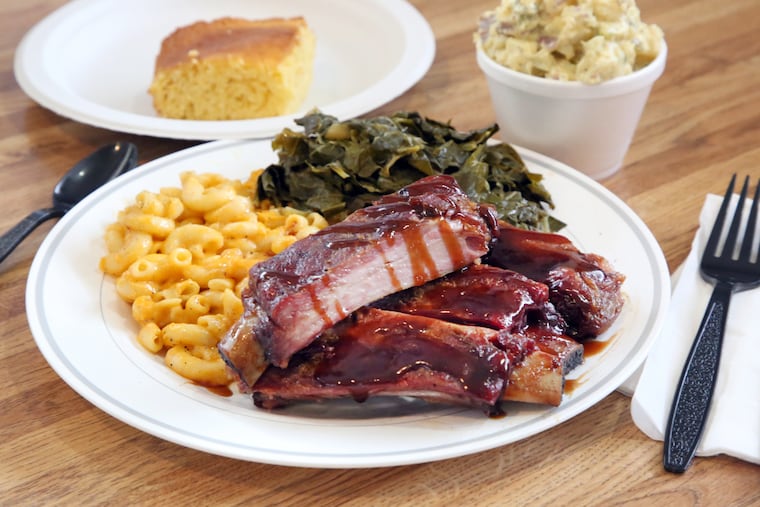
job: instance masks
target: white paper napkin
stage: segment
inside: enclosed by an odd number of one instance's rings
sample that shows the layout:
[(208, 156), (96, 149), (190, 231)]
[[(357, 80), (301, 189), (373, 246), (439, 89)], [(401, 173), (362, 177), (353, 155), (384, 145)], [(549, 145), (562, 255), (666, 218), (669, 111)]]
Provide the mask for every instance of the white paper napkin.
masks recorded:
[[(719, 372), (709, 416), (697, 452), (701, 456), (726, 454), (760, 465), (760, 288), (734, 294), (730, 303)], [(700, 226), (692, 244), (692, 248), (679, 273), (678, 282), (674, 286), (671, 304), (665, 324), (642, 369), (632, 398), (631, 413), (635, 424), (650, 438), (662, 441), (675, 388), (713, 287), (699, 275), (699, 262), (723, 197), (707, 195), (700, 217)]]

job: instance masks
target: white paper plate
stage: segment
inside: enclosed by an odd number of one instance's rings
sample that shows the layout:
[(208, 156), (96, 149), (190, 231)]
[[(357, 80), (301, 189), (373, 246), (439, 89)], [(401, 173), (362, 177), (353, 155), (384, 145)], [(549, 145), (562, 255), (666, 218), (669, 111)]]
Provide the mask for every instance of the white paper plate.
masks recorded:
[[(435, 38), (429, 25), (415, 8), (403, 0), (280, 0), (276, 1), (248, 0), (75, 0), (49, 15), (25, 35), (16, 52), (14, 72), (19, 85), (37, 103), (61, 115), (85, 123), (117, 131), (162, 137), (200, 140), (268, 137), (291, 125), (292, 119), (315, 107), (341, 118), (350, 118), (372, 110), (394, 99), (415, 84), (429, 69), (435, 53)], [(200, 20), (210, 20), (225, 16), (253, 19), (302, 15), (315, 33), (317, 44), (313, 84), (301, 110), (294, 115), (248, 120), (224, 121), (195, 121), (161, 118), (156, 115), (148, 89), (153, 76), (155, 59), (163, 39), (178, 27)]]
[(76, 391), (103, 410), (126, 423), (154, 435), (182, 445), (225, 456), (275, 464), (320, 467), (375, 467), (425, 462), (473, 453), (514, 442), (548, 429), (584, 411), (616, 389), (642, 363), (662, 323), (670, 295), (668, 270), (662, 253), (648, 229), (628, 207), (602, 186), (559, 162), (526, 150), (520, 150), (530, 168), (545, 175), (545, 183), (556, 201), (556, 216), (569, 224), (565, 232), (582, 250), (603, 254), (628, 277), (623, 287), (627, 301), (618, 322), (602, 339), (612, 340), (600, 354), (590, 357), (572, 376), (575, 386), (558, 408), (508, 403), (504, 419), (490, 419), (477, 410), (428, 406), (420, 402), (369, 401), (361, 405), (350, 401), (302, 405), (271, 413), (256, 409), (247, 396), (220, 397), (175, 375), (155, 356), (144, 351), (135, 341), (137, 326), (131, 319), (129, 306), (116, 296), (113, 280), (98, 271), (104, 229), (140, 190), (179, 185), (180, 171), (217, 172), (238, 179), (276, 159), (268, 141), (221, 141), (202, 145), (151, 162), (115, 180), (94, 193), (60, 220), (44, 241), (31, 267), (26, 296), (28, 320), (37, 344), (51, 366)]

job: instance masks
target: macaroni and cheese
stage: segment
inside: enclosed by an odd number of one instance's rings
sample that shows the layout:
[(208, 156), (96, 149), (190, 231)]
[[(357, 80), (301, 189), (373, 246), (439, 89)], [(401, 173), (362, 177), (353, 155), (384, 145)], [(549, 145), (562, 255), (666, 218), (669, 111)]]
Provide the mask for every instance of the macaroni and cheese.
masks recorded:
[(143, 191), (137, 195), (134, 202), (118, 213), (117, 221), (107, 227), (105, 234), (107, 253), (100, 261), (100, 270), (116, 278), (116, 289), (120, 297), (131, 304), (133, 317), (140, 327), (136, 339), (147, 351), (163, 355), (166, 365), (184, 377), (206, 386), (224, 386), (232, 381), (215, 347), (227, 330), (243, 313), (241, 293), (248, 283), (248, 271), (253, 264), (279, 253), (296, 241), (325, 227), (328, 223), (321, 215), (284, 207), (261, 206), (255, 209), (252, 198), (259, 172), (255, 170), (247, 181), (229, 180), (218, 174), (182, 173), (180, 187), (164, 188), (157, 192)]

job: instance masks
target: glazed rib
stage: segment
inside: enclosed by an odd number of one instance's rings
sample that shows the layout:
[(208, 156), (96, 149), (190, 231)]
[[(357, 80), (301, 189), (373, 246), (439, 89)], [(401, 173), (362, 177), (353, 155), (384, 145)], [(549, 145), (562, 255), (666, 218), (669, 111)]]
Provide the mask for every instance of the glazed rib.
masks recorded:
[(502, 331), (498, 336), (502, 341), (496, 345), (505, 350), (527, 337), (535, 343), (535, 350), (529, 351), (523, 360), (514, 362), (509, 374), (507, 386), (503, 396), (503, 400), (558, 405), (562, 398), (565, 374), (583, 362), (583, 346), (563, 334), (565, 327), (564, 322), (549, 301), (549, 288), (514, 271), (487, 265), (472, 265), (421, 286), (387, 297), (375, 303), (374, 306), (466, 325), (483, 326)]
[(561, 235), (535, 232), (516, 228), (499, 221), (489, 255), (484, 259), (486, 263), (519, 272), (534, 280), (544, 283), (549, 287), (549, 299), (567, 324), (567, 334), (576, 339), (582, 340), (595, 337), (607, 330), (620, 313), (623, 305), (621, 290), (625, 277), (614, 270), (608, 261), (599, 255), (580, 252), (570, 240)]
[(250, 365), (270, 363), (285, 368), (293, 354), (305, 347), (321, 333), (360, 308), (390, 294), (422, 284), (473, 263), (487, 252), (491, 237), (489, 210), (470, 201), (450, 176), (432, 176), (415, 182), (396, 193), (386, 196), (374, 205), (355, 212), (345, 220), (299, 241), (280, 254), (253, 267), (250, 273), (250, 285), (243, 295), (245, 311), (242, 319), (222, 341), (219, 347), (221, 354), (245, 384), (252, 385), (261, 369)]
[(320, 400), (349, 397), (361, 402), (372, 396), (390, 395), (416, 397), (431, 401), (470, 406), (491, 410), (501, 398), (511, 364), (521, 359), (532, 344), (527, 340), (508, 353), (493, 344), (500, 340), (498, 331), (482, 327), (454, 324), (437, 319), (365, 307), (326, 332), (308, 348), (294, 357), (291, 365), (284, 369), (270, 366), (253, 387), (253, 397), (257, 406), (270, 409), (286, 405), (294, 401)]

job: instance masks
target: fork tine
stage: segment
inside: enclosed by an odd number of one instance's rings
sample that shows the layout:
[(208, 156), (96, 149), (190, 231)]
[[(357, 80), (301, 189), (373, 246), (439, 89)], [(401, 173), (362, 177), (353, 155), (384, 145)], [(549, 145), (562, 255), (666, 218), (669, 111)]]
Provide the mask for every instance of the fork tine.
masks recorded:
[(728, 234), (725, 241), (721, 256), (723, 258), (729, 259), (733, 257), (737, 241), (740, 223), (742, 218), (742, 212), (748, 189), (749, 176), (746, 176), (744, 181), (729, 230)]
[(760, 197), (760, 181), (759, 179), (754, 194), (753, 201), (747, 223), (744, 237), (739, 257), (739, 261), (749, 261), (754, 241), (754, 236), (756, 228), (758, 209)]
[(705, 252), (712, 256), (717, 256), (717, 249), (723, 228), (724, 228), (725, 219), (729, 202), (733, 193), (736, 178), (736, 174), (733, 174), (730, 181), (722, 202), (705, 249)]

